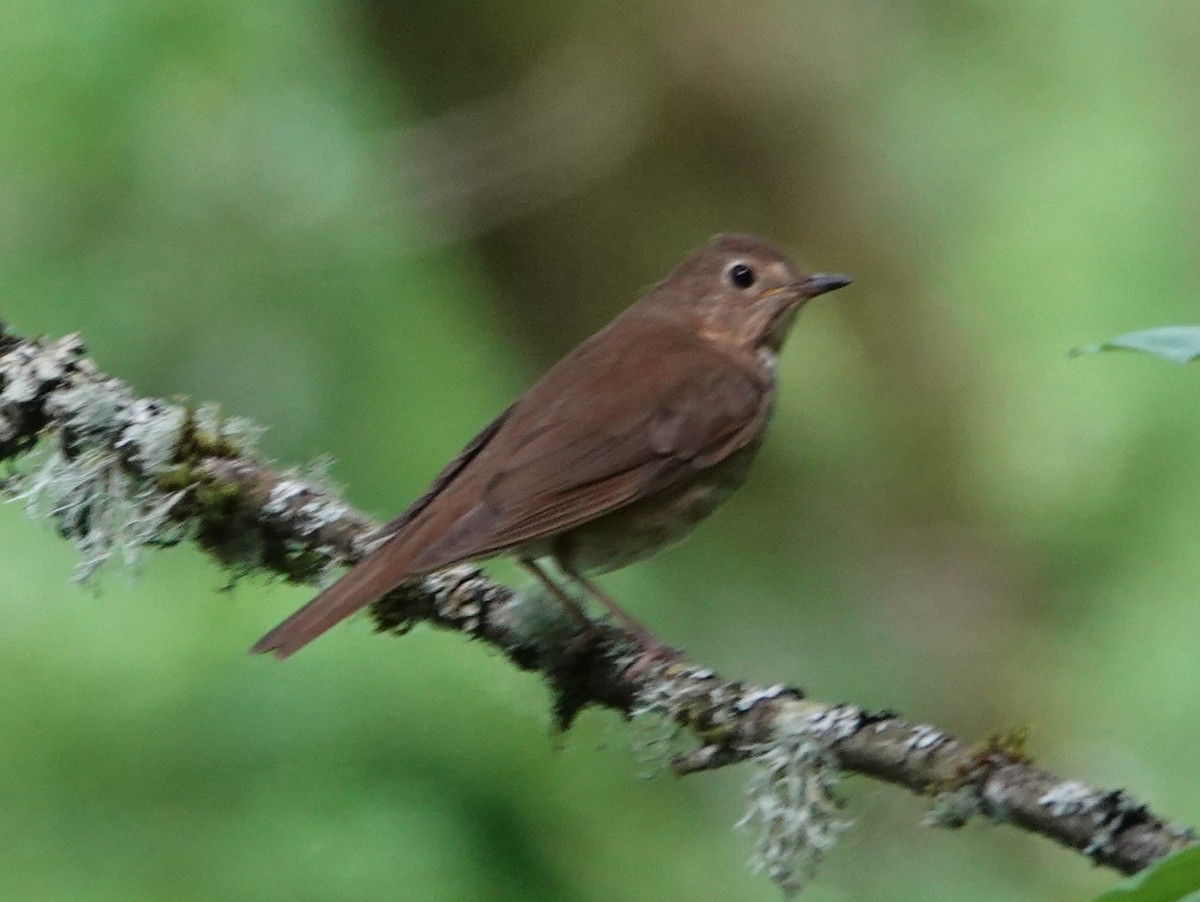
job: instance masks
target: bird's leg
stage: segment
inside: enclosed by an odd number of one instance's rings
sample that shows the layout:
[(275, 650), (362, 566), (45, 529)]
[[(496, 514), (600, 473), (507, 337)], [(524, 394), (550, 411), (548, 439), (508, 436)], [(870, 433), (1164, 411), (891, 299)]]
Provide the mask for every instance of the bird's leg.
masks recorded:
[(560, 559), (558, 563), (563, 572), (583, 589), (592, 598), (604, 607), (627, 629), (636, 637), (643, 650), (642, 654), (627, 671), (628, 677), (637, 677), (652, 663), (657, 660), (668, 660), (680, 657), (680, 652), (662, 643), (651, 631), (632, 615), (626, 611), (594, 582), (569, 564)]
[(529, 572), (542, 587), (558, 601), (582, 630), (591, 631), (594, 627), (585, 610), (556, 583), (552, 580), (545, 570), (532, 559), (528, 558), (519, 558), (517, 562), (523, 568)]

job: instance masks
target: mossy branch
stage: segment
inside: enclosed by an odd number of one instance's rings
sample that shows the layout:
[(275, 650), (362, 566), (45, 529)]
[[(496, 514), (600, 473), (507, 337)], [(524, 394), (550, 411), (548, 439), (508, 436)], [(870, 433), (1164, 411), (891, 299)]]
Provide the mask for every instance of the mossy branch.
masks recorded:
[[(637, 656), (633, 638), (608, 623), (597, 623), (593, 636), (582, 644), (559, 607), (492, 582), (477, 568), (463, 565), (400, 588), (373, 606), (378, 630), (397, 634), (423, 622), (496, 646), (518, 668), (541, 672), (553, 692), (556, 721), (564, 730), (584, 707), (601, 706), (690, 733), (697, 745), (671, 762), (681, 776), (749, 760), (754, 766), (745, 823), (757, 829), (756, 863), (787, 891), (798, 889), (847, 823), (834, 796), (835, 779), (843, 771), (863, 774), (931, 798), (926, 824), (954, 828), (977, 816), (1045, 836), (1123, 873), (1134, 873), (1197, 838), (1193, 831), (1160, 818), (1123, 791), (1104, 791), (1033, 766), (1018, 736), (969, 745), (932, 726), (907, 722), (894, 714), (814, 701), (795, 688), (750, 685), (690, 664), (658, 663), (630, 679), (628, 665)], [(105, 376), (87, 357), (81, 338), (25, 339), (4, 330), (0, 334), (0, 460), (9, 461), (8, 496), (24, 503), (32, 516), (52, 519), (60, 534), (81, 551), (77, 577), (86, 578), (117, 553), (130, 565), (147, 549), (190, 539), (234, 575), (262, 571), (305, 583), (320, 581), (340, 565), (354, 562), (379, 538), (378, 527), (323, 484), (320, 471), (275, 471), (254, 452), (257, 430), (244, 420), (223, 417), (217, 408), (137, 397), (122, 381)]]

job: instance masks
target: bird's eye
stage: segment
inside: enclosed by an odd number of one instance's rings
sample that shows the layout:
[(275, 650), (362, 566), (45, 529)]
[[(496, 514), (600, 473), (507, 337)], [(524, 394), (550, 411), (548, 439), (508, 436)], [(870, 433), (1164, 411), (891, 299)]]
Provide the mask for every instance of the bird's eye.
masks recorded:
[(733, 285), (740, 289), (747, 289), (754, 285), (756, 281), (756, 276), (754, 272), (750, 267), (743, 263), (735, 263), (728, 269), (728, 278)]

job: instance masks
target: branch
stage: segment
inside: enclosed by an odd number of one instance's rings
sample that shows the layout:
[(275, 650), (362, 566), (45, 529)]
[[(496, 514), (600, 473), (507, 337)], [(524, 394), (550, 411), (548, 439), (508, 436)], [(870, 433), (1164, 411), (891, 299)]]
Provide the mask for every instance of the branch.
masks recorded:
[[(841, 771), (862, 774), (933, 798), (926, 824), (957, 828), (976, 815), (1045, 836), (1121, 873), (1133, 873), (1198, 839), (1191, 829), (1167, 822), (1122, 790), (1104, 791), (1033, 766), (1017, 736), (969, 745), (936, 728), (848, 705), (817, 702), (793, 687), (751, 685), (684, 662), (658, 663), (633, 677), (628, 665), (638, 656), (634, 637), (603, 621), (582, 639), (559, 606), (491, 582), (477, 567), (459, 566), (401, 587), (372, 607), (377, 630), (397, 635), (422, 622), (498, 648), (517, 668), (542, 673), (553, 693), (555, 720), (565, 730), (584, 707), (597, 706), (667, 725), (668, 733), (649, 743), (650, 749), (666, 749), (673, 731), (687, 731), (697, 744), (671, 761), (680, 776), (751, 760), (755, 765), (745, 823), (758, 830), (755, 862), (788, 892), (799, 888), (846, 823), (832, 793)], [(82, 555), (77, 575), (84, 579), (117, 553), (132, 561), (146, 549), (191, 539), (236, 576), (261, 571), (308, 584), (329, 578), (337, 566), (352, 563), (381, 538), (378, 527), (323, 484), (320, 472), (273, 471), (254, 452), (255, 429), (243, 420), (223, 418), (218, 410), (137, 397), (123, 382), (102, 374), (87, 357), (80, 337), (31, 341), (0, 332), (0, 455), (15, 471), (4, 483), (10, 498), (24, 502), (32, 516), (49, 518)]]

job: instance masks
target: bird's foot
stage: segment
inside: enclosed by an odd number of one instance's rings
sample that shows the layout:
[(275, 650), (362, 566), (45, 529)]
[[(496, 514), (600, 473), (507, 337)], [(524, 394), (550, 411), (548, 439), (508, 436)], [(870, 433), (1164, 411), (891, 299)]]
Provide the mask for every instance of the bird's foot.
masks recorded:
[(655, 640), (648, 643), (643, 641), (641, 654), (625, 669), (624, 676), (628, 681), (635, 682), (645, 675), (651, 667), (658, 663), (669, 663), (681, 660), (684, 656), (683, 649), (669, 647)]
[(574, 659), (582, 655), (595, 643), (602, 639), (606, 632), (597, 624), (589, 620), (567, 643), (562, 654), (565, 659)]

